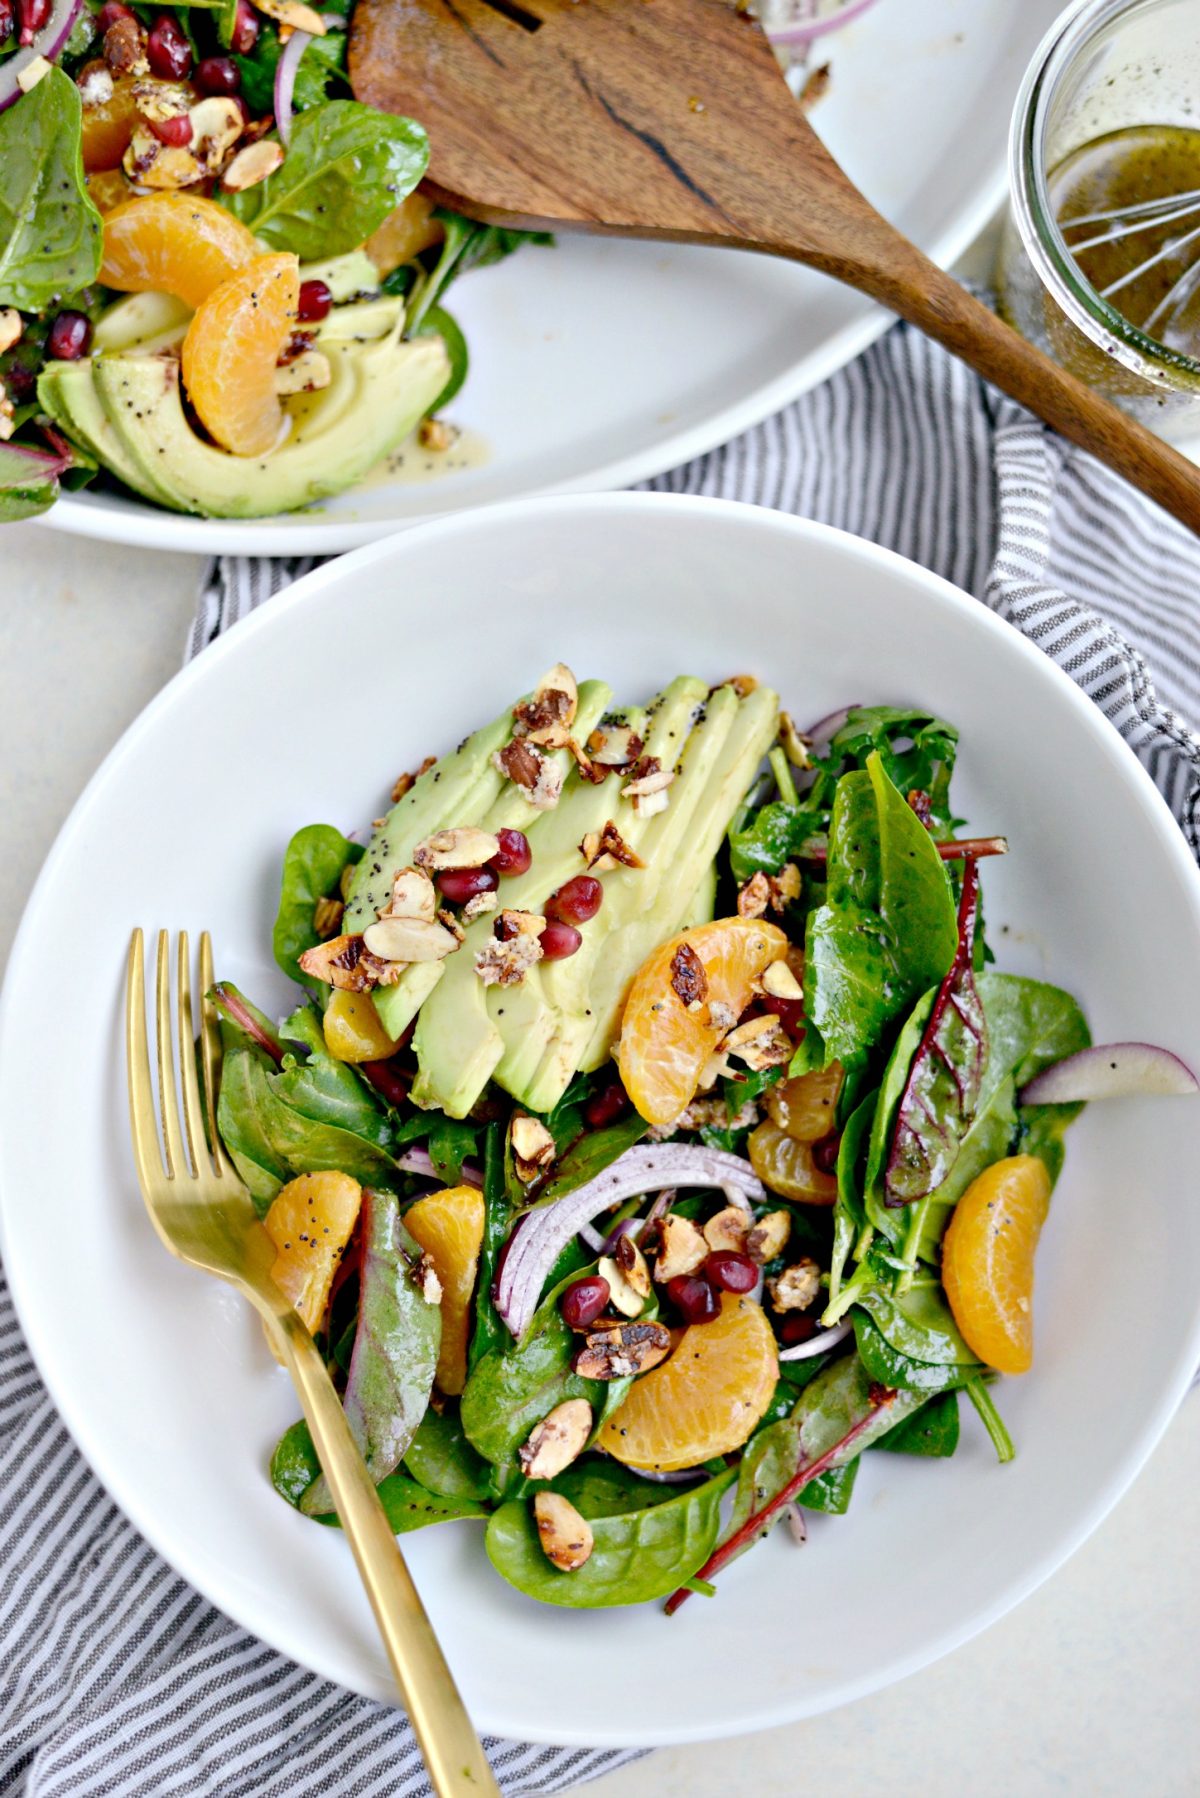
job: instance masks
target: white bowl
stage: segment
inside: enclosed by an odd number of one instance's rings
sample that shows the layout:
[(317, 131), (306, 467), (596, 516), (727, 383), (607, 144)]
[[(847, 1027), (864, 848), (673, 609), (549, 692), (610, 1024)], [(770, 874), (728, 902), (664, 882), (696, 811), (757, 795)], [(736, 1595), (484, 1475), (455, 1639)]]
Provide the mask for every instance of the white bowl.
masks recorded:
[[(388, 1701), (393, 1687), (343, 1539), (288, 1511), (266, 1482), (265, 1458), (298, 1407), (236, 1296), (165, 1257), (144, 1218), (129, 1155), (118, 1012), (130, 926), (212, 928), (220, 970), (271, 1009), (288, 1002), (268, 949), (280, 852), (294, 827), (319, 818), (354, 827), (377, 812), (396, 772), (453, 741), (558, 657), (639, 697), (685, 668), (715, 679), (747, 668), (773, 681), (802, 720), (849, 700), (918, 702), (962, 727), (959, 804), (979, 831), (1008, 833), (1013, 852), (984, 870), (989, 933), (1005, 968), (1051, 977), (1082, 997), (1097, 1036), (1162, 1041), (1200, 1065), (1200, 880), (1173, 821), (1133, 756), (1065, 676), (981, 605), (893, 555), (812, 523), (715, 502), (620, 495), (521, 503), (426, 527), (325, 566), (242, 624), (175, 679), (114, 750), (68, 822), (33, 895), (11, 962), (0, 1022), (0, 1196), (8, 1270), (30, 1344), (69, 1427), (118, 1503), (170, 1561), (220, 1607), (273, 1645), (350, 1688)], [(773, 1726), (843, 1702), (905, 1674), (969, 1637), (1031, 1590), (1082, 1541), (1132, 1479), (1168, 1421), (1200, 1354), (1200, 1222), (1194, 1152), (1197, 1112), (1184, 1101), (1137, 1100), (1092, 1107), (1075, 1128), (1039, 1258), (1036, 1371), (996, 1389), (1019, 1454), (1002, 1469), (964, 1406), (964, 1443), (949, 1464), (869, 1455), (848, 1517), (815, 1520), (806, 1550), (773, 1537), (670, 1622), (655, 1608), (577, 1614), (538, 1607), (507, 1588), (486, 1563), (477, 1526), (453, 1525), (406, 1538), (405, 1549), (477, 1721), (486, 1730), (569, 1743), (668, 1743)]]

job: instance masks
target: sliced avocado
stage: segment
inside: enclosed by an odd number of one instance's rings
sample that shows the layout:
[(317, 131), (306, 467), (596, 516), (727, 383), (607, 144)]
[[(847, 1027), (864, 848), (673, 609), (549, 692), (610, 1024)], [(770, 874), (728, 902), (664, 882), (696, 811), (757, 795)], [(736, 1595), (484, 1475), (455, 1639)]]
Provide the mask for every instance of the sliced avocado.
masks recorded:
[(102, 466), (129, 486), (164, 505), (170, 504), (165, 492), (144, 476), (136, 463), (127, 453), (101, 402), (94, 379), (91, 358), (73, 362), (54, 360), (47, 363), (38, 380), (38, 398), (40, 406), (69, 437), (92, 455)]
[[(475, 972), (475, 955), (492, 933), (494, 916), (486, 914), (469, 926), (459, 951), (442, 964), (444, 972), (436, 991), (420, 1010), (414, 1041), (421, 1071), (413, 1093), (417, 1103), (440, 1106), (451, 1116), (462, 1117), (472, 1108), (504, 1055), (510, 1034), (549, 1029), (551, 1020), (535, 994), (537, 968), (517, 988), (486, 989)], [(578, 844), (589, 830), (599, 830), (616, 808), (620, 777), (614, 774), (600, 784), (581, 781), (566, 750), (552, 752), (550, 759), (566, 776), (559, 802), (551, 811), (537, 812), (518, 785), (508, 781), (482, 824), (485, 829), (518, 828), (527, 832), (532, 858), (529, 871), (504, 881), (499, 903), (510, 909), (540, 910), (550, 893), (583, 867)], [(592, 681), (580, 685), (574, 731), (584, 741), (605, 714), (612, 696), (606, 684)], [(546, 1038), (525, 1044), (536, 1066)], [(641, 713), (628, 718), (635, 729), (641, 729)]]
[(105, 310), (95, 324), (92, 340), (93, 352), (106, 354), (140, 349), (148, 351), (162, 347), (164, 339), (174, 341), (181, 338), (192, 315), (192, 309), (173, 295), (155, 292), (142, 292), (125, 295)]
[[(467, 937), (457, 952), (441, 964), (412, 964), (394, 985), (375, 991), (376, 1010), (390, 1036), (397, 1039), (419, 1011), (422, 1016), (435, 986), (442, 989), (448, 981), (458, 996), (452, 1001), (439, 994), (435, 1016), (448, 1016), (447, 1006), (453, 1006), (455, 1019), (449, 1038), (439, 1029), (436, 1040), (452, 1042), (454, 1061), (465, 1065), (475, 1055), (488, 1053), (477, 1045), (496, 1044), (482, 1079), (483, 1084), (503, 1048), (486, 1015), (485, 990), (473, 971), (475, 952), (492, 929), (493, 917), (486, 916), (468, 928)], [(546, 815), (534, 808), (521, 788), (492, 770), (500, 791), (486, 811), (450, 810), (441, 820), (441, 826), (476, 824), (491, 832), (508, 827), (532, 832), (535, 822)], [(602, 682), (586, 681), (579, 687), (575, 735), (586, 737), (597, 724), (611, 698), (611, 690)], [(548, 759), (565, 779), (573, 766), (568, 750), (550, 752)], [(506, 881), (503, 905), (517, 905), (508, 890), (516, 883)], [(441, 1103), (426, 1099), (424, 1085), (417, 1092), (418, 1103)], [(510, 712), (507, 731), (511, 735), (512, 717)]]
[(301, 264), (298, 275), (301, 283), (319, 279), (329, 288), (335, 306), (376, 295), (380, 291), (381, 279), (376, 266), (364, 250), (358, 249), (322, 262)]
[(293, 510), (350, 486), (409, 434), (436, 399), (449, 377), (449, 362), (439, 338), (422, 338), (406, 343), (395, 333), (374, 343), (330, 343), (325, 350), (333, 371), (330, 386), (305, 400), (290, 436), (276, 450), (260, 458), (236, 457), (206, 443), (191, 429), (181, 402), (178, 364), (166, 357), (118, 355), (93, 359), (94, 377), (103, 407), (124, 451), (127, 484), (178, 510), (227, 517), (252, 517)]
[(335, 306), (315, 328), (315, 345), (324, 351), (330, 341), (374, 341), (403, 325), (405, 311), (404, 300), (397, 296), (384, 296), (351, 304)]
[(717, 885), (717, 868), (715, 860), (708, 867), (679, 926), (681, 932), (712, 921), (715, 915), (715, 908)]

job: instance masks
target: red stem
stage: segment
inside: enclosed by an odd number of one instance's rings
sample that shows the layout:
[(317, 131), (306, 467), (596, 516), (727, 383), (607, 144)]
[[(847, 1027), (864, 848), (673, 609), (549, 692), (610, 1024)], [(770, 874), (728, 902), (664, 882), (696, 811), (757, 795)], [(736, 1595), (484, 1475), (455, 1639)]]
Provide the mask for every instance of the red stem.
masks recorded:
[[(934, 846), (943, 861), (962, 860), (976, 860), (990, 856), (1006, 854), (1008, 850), (1007, 838), (1000, 836), (936, 842)], [(823, 862), (828, 860), (828, 844), (811, 840), (804, 844), (798, 853), (801, 860)]]
[[(726, 1566), (778, 1512), (791, 1502), (806, 1485), (832, 1467), (843, 1453), (873, 1421), (881, 1408), (893, 1402), (897, 1395), (893, 1389), (873, 1386), (871, 1390), (871, 1409), (860, 1419), (826, 1452), (809, 1463), (803, 1463), (781, 1491), (757, 1512), (751, 1514), (733, 1536), (717, 1548), (693, 1578), (710, 1580)], [(681, 1587), (672, 1594), (665, 1605), (666, 1615), (673, 1615), (691, 1594), (689, 1587)]]
[(279, 1065), (283, 1062), (285, 1052), (281, 1044), (266, 1032), (238, 995), (223, 983), (217, 983), (212, 990), (216, 1001), (227, 1013), (231, 1020), (239, 1026), (251, 1039)]

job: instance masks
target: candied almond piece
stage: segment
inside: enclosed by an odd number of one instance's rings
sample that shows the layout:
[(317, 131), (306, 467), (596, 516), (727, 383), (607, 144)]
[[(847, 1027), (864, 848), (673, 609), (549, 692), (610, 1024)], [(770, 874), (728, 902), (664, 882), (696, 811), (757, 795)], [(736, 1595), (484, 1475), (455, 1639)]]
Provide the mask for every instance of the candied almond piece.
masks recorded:
[(591, 1432), (593, 1421), (592, 1407), (586, 1400), (578, 1398), (565, 1401), (554, 1407), (534, 1429), (518, 1451), (518, 1460), (525, 1477), (532, 1480), (553, 1479), (575, 1460), (582, 1451)]
[(547, 1558), (562, 1571), (571, 1572), (585, 1564), (593, 1549), (594, 1539), (591, 1527), (571, 1503), (561, 1495), (548, 1490), (537, 1494), (534, 1500), (534, 1516), (541, 1546)]

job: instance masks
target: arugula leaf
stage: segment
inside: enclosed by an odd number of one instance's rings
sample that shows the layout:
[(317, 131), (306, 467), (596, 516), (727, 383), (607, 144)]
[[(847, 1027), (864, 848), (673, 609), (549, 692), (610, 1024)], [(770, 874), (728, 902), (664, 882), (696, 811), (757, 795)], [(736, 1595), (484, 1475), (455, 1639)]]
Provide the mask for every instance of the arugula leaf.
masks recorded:
[(850, 772), (839, 780), (834, 800), (829, 846), (827, 902), (809, 915), (806, 948), (806, 993), (808, 1017), (825, 1048), (826, 1064), (836, 1058), (849, 1068), (862, 1061), (886, 1028), (929, 985), (942, 979), (954, 958), (958, 937), (956, 913), (949, 879), (931, 837), (887, 775), (878, 754), (871, 753), (866, 770)]
[(86, 191), (81, 152), (82, 107), (78, 87), (61, 69), (53, 68), (0, 117), (0, 167), (5, 171), (0, 190), (0, 303), (26, 311), (40, 311), (93, 282), (99, 270), (102, 251), (102, 219)]
[(445, 1498), (479, 1500), (489, 1496), (490, 1469), (467, 1441), (458, 1416), (449, 1409), (441, 1413), (428, 1408), (405, 1452), (404, 1468), (425, 1489)]
[[(435, 1523), (488, 1515), (484, 1506), (466, 1496), (438, 1494), (402, 1474), (392, 1473), (377, 1488), (390, 1528), (398, 1535)], [(320, 1475), (320, 1466), (306, 1421), (300, 1420), (284, 1433), (272, 1456), (270, 1472), (274, 1487), (294, 1508), (302, 1508), (303, 1497)], [(313, 1519), (325, 1525), (341, 1527), (336, 1514), (324, 1512)]]
[(593, 1550), (584, 1565), (567, 1575), (554, 1567), (543, 1553), (529, 1502), (515, 1499), (503, 1505), (490, 1518), (484, 1543), (491, 1563), (510, 1585), (543, 1602), (576, 1608), (602, 1608), (640, 1603), (663, 1597), (694, 1575), (707, 1558), (718, 1535), (720, 1498), (736, 1476), (733, 1468), (701, 1485), (639, 1509), (589, 1519), (594, 1537)]
[(288, 843), (282, 867), (279, 905), (273, 929), (272, 944), (276, 962), (288, 977), (318, 991), (321, 984), (309, 979), (298, 966), (299, 955), (320, 941), (313, 920), (315, 908), (320, 899), (337, 894), (341, 875), (348, 864), (356, 864), (364, 852), (362, 846), (350, 842), (334, 826), (314, 823), (297, 831)]
[[(343, 1404), (353, 1434), (376, 1484), (397, 1469), (426, 1411), (434, 1379), (441, 1336), (441, 1308), (423, 1293), (418, 1272), (423, 1254), (402, 1223), (398, 1199), (392, 1194), (367, 1188), (363, 1193), (359, 1320)], [(300, 1505), (311, 1516), (332, 1510), (332, 1497), (323, 1476), (306, 1491)]]
[(950, 1390), (934, 1396), (917, 1412), (904, 1419), (871, 1446), (878, 1450), (927, 1457), (947, 1458), (955, 1453), (959, 1441), (960, 1423), (957, 1390)]
[(919, 1200), (943, 1184), (956, 1160), (960, 1143), (975, 1118), (987, 1065), (989, 1040), (986, 1017), (975, 981), (973, 962), (975, 930), (978, 911), (978, 869), (970, 858), (965, 865), (959, 913), (959, 938), (955, 958), (935, 998), (901, 1097), (884, 1177), (885, 1203), (893, 1208)]
[(408, 119), (384, 114), (354, 100), (334, 100), (295, 115), (289, 149), (280, 168), (262, 182), (236, 193), (216, 196), (262, 240), (273, 248), (293, 250), (304, 262), (340, 255), (360, 245), (421, 180), (428, 162), (428, 140), (423, 127)]

